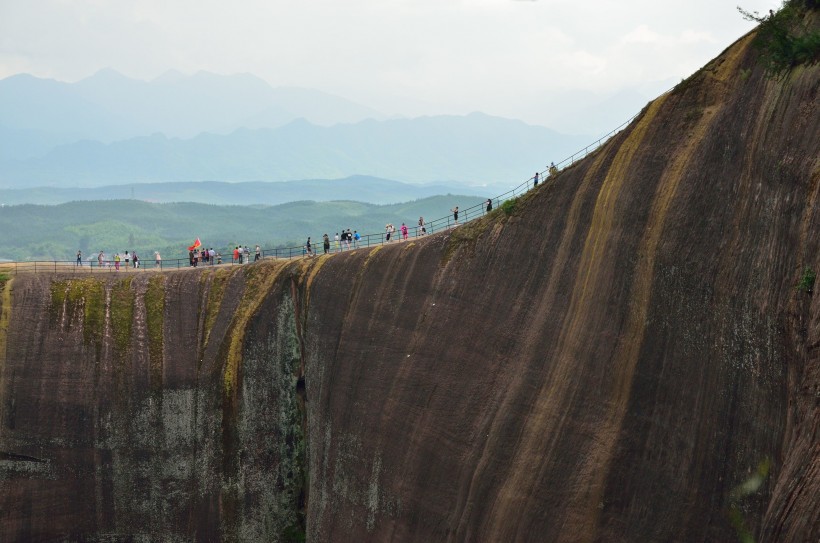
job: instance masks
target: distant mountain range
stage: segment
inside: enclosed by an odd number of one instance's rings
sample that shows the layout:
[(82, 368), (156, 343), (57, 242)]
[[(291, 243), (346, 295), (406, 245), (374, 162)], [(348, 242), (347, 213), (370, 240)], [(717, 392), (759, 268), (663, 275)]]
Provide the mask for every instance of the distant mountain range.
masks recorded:
[(26, 189), (0, 189), (0, 205), (6, 206), (27, 204), (54, 205), (78, 201), (97, 201), (130, 199), (153, 203), (187, 202), (220, 205), (270, 206), (299, 201), (324, 202), (338, 200), (366, 201), (371, 204), (385, 205), (412, 201), (437, 195), (458, 194), (481, 197), (493, 197), (509, 190), (509, 185), (470, 186), (455, 184), (410, 184), (380, 178), (364, 176), (353, 176), (342, 179), (311, 179), (283, 182), (246, 182), (238, 183), (216, 182), (180, 182), (115, 185), (89, 188), (69, 188), (41, 187)]
[[(320, 126), (356, 122), (367, 118), (382, 119), (384, 114), (337, 96), (310, 89), (283, 87), (274, 89), (264, 81), (250, 74), (224, 76), (203, 72), (188, 76), (175, 72), (169, 72), (149, 82), (129, 78), (111, 69), (106, 69), (75, 83), (68, 83), (21, 74), (0, 80), (0, 125), (4, 134), (35, 134), (65, 143), (82, 139), (109, 142), (157, 133), (170, 137), (189, 138), (204, 132), (227, 134), (239, 128), (276, 128), (300, 117)], [(8, 156), (7, 149), (0, 158), (26, 158), (19, 156)]]
[(379, 112), (336, 96), (309, 89), (274, 88), (252, 75), (222, 76), (201, 72), (191, 76), (170, 72), (150, 82), (134, 80), (108, 69), (76, 83), (64, 83), (23, 74), (0, 80), (0, 188), (55, 187), (88, 187), (129, 183), (207, 181), (281, 181), (366, 175), (417, 183), (450, 182), (474, 184), (519, 182), (552, 160), (558, 161), (590, 143), (589, 136), (567, 136), (543, 127), (477, 113), (464, 116), (440, 116), (411, 119), (386, 119)]

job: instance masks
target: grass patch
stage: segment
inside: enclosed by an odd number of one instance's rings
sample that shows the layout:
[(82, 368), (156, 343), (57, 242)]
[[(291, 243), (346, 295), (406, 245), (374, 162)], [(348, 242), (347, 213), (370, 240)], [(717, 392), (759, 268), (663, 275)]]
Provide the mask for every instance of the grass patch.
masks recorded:
[(517, 196), (516, 198), (512, 198), (505, 201), (500, 205), (500, 208), (507, 217), (513, 215), (517, 207), (519, 198)]

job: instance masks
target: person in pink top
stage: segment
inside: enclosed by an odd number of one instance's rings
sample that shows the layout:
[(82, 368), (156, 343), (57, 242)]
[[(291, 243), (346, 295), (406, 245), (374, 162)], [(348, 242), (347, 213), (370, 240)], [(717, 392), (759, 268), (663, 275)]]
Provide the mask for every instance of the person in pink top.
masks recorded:
[(407, 240), (408, 238), (408, 228), (405, 223), (402, 223), (401, 230), (403, 240)]

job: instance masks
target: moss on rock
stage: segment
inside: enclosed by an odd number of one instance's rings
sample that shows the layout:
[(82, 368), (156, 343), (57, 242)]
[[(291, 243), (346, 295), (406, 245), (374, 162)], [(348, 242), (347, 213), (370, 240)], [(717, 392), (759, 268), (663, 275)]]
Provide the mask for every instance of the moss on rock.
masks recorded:
[(91, 277), (79, 279), (71, 279), (63, 281), (55, 281), (51, 287), (51, 301), (50, 314), (53, 322), (64, 316), (69, 327), (78, 319), (82, 318), (83, 341), (85, 346), (94, 346), (98, 359), (101, 354), (105, 320), (105, 290), (103, 282)]
[(146, 317), (146, 324), (149, 343), (150, 373), (152, 386), (159, 386), (162, 381), (162, 374), (164, 362), (164, 349), (163, 336), (165, 301), (165, 275), (156, 275), (150, 278), (145, 295)]
[(116, 358), (121, 362), (125, 360), (129, 347), (132, 335), (134, 307), (135, 299), (133, 290), (131, 288), (132, 279), (130, 277), (122, 280), (115, 284), (111, 290), (111, 304), (110, 308), (111, 330), (114, 342), (115, 354)]

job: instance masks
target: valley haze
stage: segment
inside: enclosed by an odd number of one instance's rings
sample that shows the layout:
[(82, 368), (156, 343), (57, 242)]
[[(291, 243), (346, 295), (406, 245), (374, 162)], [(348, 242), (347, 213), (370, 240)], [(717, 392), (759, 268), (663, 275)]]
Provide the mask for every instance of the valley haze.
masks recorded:
[(446, 115), (408, 119), (388, 119), (371, 109), (322, 92), (305, 89), (274, 89), (250, 75), (223, 76), (201, 73), (191, 76), (167, 75), (151, 82), (140, 82), (107, 69), (74, 85), (20, 74), (0, 81), (0, 188), (83, 187), (145, 182), (213, 181), (286, 181), (310, 178), (342, 178), (360, 174), (413, 183), (454, 182), (469, 185), (504, 184), (511, 186), (546, 167), (546, 160), (560, 161), (593, 141), (593, 135), (564, 135), (544, 127), (478, 113), (462, 116)]

